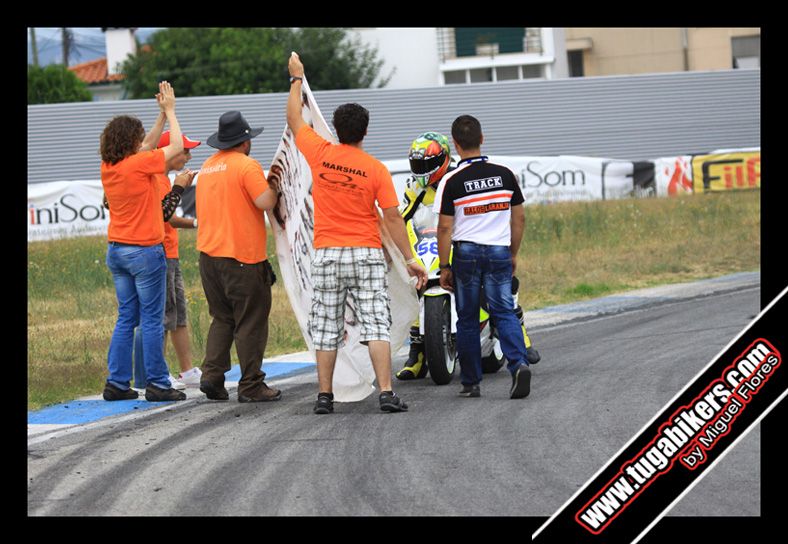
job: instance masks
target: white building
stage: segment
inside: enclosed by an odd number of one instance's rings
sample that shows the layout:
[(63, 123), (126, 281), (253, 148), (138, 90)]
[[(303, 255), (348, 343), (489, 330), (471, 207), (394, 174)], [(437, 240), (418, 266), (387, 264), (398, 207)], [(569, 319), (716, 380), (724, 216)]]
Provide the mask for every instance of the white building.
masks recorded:
[(353, 28), (364, 43), (378, 48), (379, 58), (385, 61), (380, 74), (384, 78), (392, 74), (386, 89), (439, 86), (461, 83), (491, 82), (532, 78), (555, 79), (569, 77), (563, 28), (384, 28)]

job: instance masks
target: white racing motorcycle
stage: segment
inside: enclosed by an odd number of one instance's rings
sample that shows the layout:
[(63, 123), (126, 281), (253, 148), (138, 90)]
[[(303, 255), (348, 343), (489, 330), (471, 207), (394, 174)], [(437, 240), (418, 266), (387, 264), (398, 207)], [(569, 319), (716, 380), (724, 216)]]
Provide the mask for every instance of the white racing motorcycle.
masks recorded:
[[(432, 380), (438, 385), (444, 385), (451, 382), (457, 368), (456, 329), (457, 318), (454, 293), (443, 289), (438, 282), (440, 275), (437, 242), (437, 215), (425, 207), (426, 213), (417, 213), (415, 217), (405, 224), (414, 256), (420, 260), (428, 274), (428, 282), (420, 297), (419, 331), (424, 343), (424, 357)], [(496, 331), (486, 310), (480, 309), (480, 334), (483, 372), (489, 373), (497, 372), (505, 362)]]

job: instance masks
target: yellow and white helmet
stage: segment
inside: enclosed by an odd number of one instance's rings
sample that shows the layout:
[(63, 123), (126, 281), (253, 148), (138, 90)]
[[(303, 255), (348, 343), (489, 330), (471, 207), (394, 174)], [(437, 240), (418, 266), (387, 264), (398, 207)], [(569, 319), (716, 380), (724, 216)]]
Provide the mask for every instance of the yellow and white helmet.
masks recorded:
[(415, 181), (422, 187), (437, 183), (447, 171), (451, 161), (450, 149), (447, 137), (439, 133), (433, 132), (425, 132), (416, 138), (411, 145), (408, 158), (411, 172)]

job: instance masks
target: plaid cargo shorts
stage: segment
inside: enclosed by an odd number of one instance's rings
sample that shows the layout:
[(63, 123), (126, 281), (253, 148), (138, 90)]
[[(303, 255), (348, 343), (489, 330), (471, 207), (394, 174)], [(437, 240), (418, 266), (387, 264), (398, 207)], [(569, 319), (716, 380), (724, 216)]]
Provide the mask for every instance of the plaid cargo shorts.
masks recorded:
[[(382, 249), (365, 247), (333, 247), (317, 249), (311, 265), (313, 288), (312, 304), (309, 319), (309, 328), (315, 350), (330, 351), (338, 349), (342, 342), (345, 328), (345, 307), (348, 302), (355, 308), (356, 319), (361, 328), (360, 342), (364, 344), (371, 340), (390, 341), (391, 316), (386, 273), (387, 267)], [(346, 300), (349, 292), (350, 300)]]

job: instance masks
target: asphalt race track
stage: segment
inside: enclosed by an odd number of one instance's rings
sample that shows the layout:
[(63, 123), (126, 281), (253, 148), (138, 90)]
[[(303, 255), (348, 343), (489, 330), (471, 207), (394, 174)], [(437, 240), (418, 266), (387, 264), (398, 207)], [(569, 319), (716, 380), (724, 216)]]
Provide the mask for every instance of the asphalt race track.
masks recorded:
[[(320, 515), (550, 516), (760, 312), (758, 286), (731, 292), (668, 303), (606, 317), (530, 330), (543, 361), (533, 367), (532, 394), (524, 400), (509, 400), (510, 377), (505, 369), (481, 382), (482, 398), (459, 398), (459, 377), (447, 386), (436, 386), (429, 380), (395, 383), (396, 390), (411, 405), (408, 414), (380, 413), (376, 395), (356, 404), (336, 404), (334, 414), (318, 416), (311, 413), (316, 391), (316, 374), (310, 373), (274, 382), (283, 390), (283, 400), (268, 404), (238, 404), (233, 392), (228, 403), (205, 400), (28, 445), (28, 515)], [(671, 511), (669, 515), (714, 516), (757, 516), (760, 512), (760, 435), (756, 427)]]

